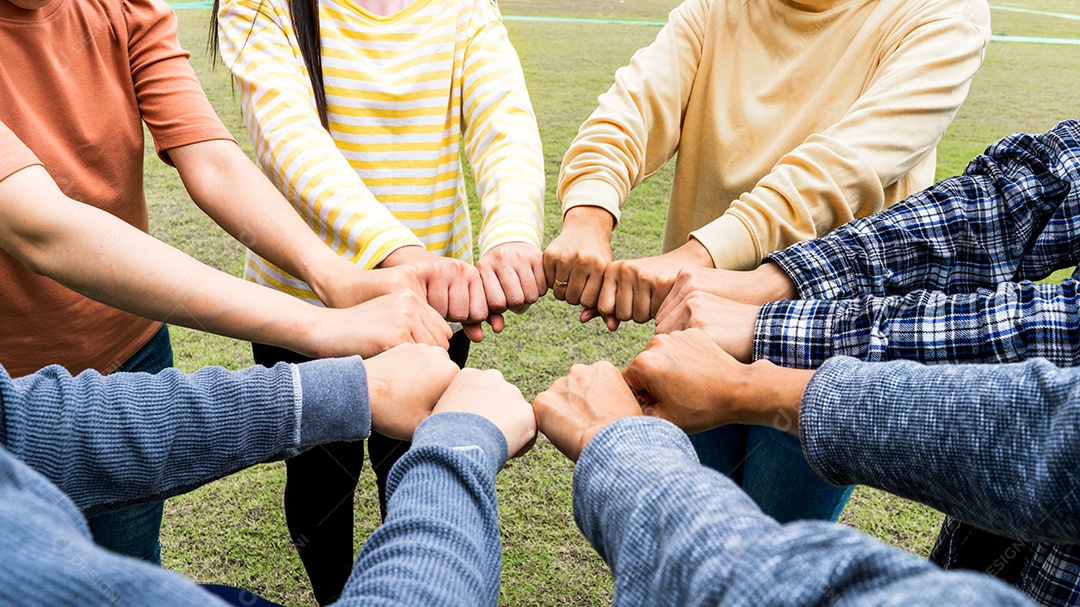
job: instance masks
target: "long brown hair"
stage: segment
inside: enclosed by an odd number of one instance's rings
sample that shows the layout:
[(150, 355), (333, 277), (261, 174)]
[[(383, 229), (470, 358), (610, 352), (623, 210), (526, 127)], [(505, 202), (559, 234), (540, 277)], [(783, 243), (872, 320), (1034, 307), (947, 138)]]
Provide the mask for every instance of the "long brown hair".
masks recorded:
[[(318, 0), (288, 0), (290, 17), (304, 63), (307, 69), (320, 121), (323, 127), (328, 129), (328, 115), (321, 57), (321, 35), (319, 23), (319, 11)], [(219, 55), (218, 24), (217, 16), (220, 8), (220, 0), (214, 0), (207, 45), (215, 63)], [(266, 0), (260, 0), (260, 10)]]

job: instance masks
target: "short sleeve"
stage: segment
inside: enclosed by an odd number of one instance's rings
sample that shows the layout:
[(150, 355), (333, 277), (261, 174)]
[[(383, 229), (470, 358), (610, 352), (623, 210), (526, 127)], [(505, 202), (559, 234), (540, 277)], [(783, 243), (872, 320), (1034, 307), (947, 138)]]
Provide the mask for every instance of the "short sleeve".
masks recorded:
[(0, 122), (0, 181), (25, 168), (36, 165), (43, 164), (36, 156), (7, 126)]
[(177, 36), (177, 21), (175, 13), (161, 0), (125, 0), (124, 9), (128, 32), (128, 52), (133, 83), (141, 115), (154, 140), (156, 149), (163, 161), (171, 164), (167, 154), (167, 149), (210, 140), (235, 140), (214, 112), (188, 60), (189, 53), (181, 48)]

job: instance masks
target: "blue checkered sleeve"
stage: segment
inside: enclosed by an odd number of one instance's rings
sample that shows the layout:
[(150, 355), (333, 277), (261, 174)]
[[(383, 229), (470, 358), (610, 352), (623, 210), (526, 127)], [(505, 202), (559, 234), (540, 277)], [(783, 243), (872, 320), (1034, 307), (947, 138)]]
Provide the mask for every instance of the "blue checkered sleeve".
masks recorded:
[(1060, 366), (1080, 366), (1080, 284), (1075, 276), (1056, 285), (1004, 282), (993, 290), (981, 289), (973, 293), (949, 295), (939, 291), (920, 290), (901, 296), (865, 296), (841, 301), (803, 300), (774, 302), (762, 307), (755, 331), (755, 358), (764, 358), (781, 365), (800, 368), (817, 368), (830, 357), (844, 355), (867, 361), (911, 360), (926, 363), (1010, 363), (1040, 356)]
[(766, 258), (777, 264), (796, 282), (802, 301), (769, 303), (761, 309), (755, 331), (755, 355), (789, 367), (815, 368), (832, 355), (846, 355), (870, 361), (905, 359), (926, 362), (1014, 362), (1038, 355), (1064, 365), (1075, 365), (1080, 347), (1075, 279), (1055, 287), (1030, 283), (1080, 261), (1080, 121), (1066, 121), (1044, 135), (1013, 135), (998, 142), (971, 163), (962, 176), (944, 181), (878, 214), (844, 225), (821, 239), (800, 243)]
[(898, 295), (921, 289), (938, 290), (948, 293), (971, 292), (979, 288), (993, 288), (1002, 281), (1039, 280), (1055, 270), (1075, 265), (1080, 256), (1080, 121), (1065, 121), (1044, 135), (1014, 134), (994, 144), (969, 164), (963, 175), (940, 182), (879, 213), (848, 223), (820, 239), (800, 243), (766, 257), (766, 261), (777, 263), (794, 281), (802, 298), (845, 299), (866, 295)]

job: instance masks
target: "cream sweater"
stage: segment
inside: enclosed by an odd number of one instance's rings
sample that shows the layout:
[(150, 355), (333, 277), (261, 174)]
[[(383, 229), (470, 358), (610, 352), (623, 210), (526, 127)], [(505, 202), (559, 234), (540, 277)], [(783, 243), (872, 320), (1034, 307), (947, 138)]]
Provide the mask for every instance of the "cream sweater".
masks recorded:
[(585, 123), (564, 158), (558, 190), (563, 212), (577, 205), (601, 206), (617, 217), (630, 191), (678, 153), (662, 250), (678, 248), (692, 235), (708, 249), (717, 268), (753, 269), (768, 252), (820, 235), (853, 218), (866, 216), (934, 182), (935, 147), (965, 97), (989, 40), (989, 10), (985, 0), (688, 0), (674, 10), (653, 44), (637, 52)]

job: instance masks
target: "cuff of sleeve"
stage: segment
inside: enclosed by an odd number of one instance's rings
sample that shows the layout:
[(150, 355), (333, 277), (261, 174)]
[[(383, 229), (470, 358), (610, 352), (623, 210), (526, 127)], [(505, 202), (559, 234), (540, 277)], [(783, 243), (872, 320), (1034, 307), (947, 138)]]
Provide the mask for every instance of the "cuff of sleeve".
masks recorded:
[(834, 299), (849, 298), (861, 291), (860, 286), (853, 277), (847, 276), (831, 263), (833, 259), (842, 259), (846, 253), (830, 245), (827, 238), (797, 243), (782, 250), (770, 253), (765, 257), (765, 261), (776, 263), (788, 276), (795, 285), (801, 299)]
[(739, 218), (727, 213), (689, 235), (698, 240), (708, 251), (716, 268), (741, 271), (755, 269), (761, 262), (758, 243), (749, 229)]
[(433, 415), (424, 420), (417, 428), (413, 436), (412, 447), (433, 446), (448, 448), (455, 451), (474, 451), (494, 477), (505, 464), (508, 458), (508, 446), (502, 432), (492, 422), (477, 414), (462, 412), (441, 412)]
[(800, 405), (799, 424), (801, 444), (808, 463), (816, 473), (829, 483), (840, 486), (856, 484), (861, 482), (844, 473), (844, 462), (858, 460), (852, 457), (853, 453), (846, 443), (859, 440), (860, 434), (852, 432), (851, 420), (844, 409), (847, 404), (855, 401), (847, 395), (867, 393), (872, 390), (870, 374), (859, 373), (861, 364), (858, 360), (846, 357), (836, 357), (826, 361), (813, 375), (805, 390)]
[(167, 153), (170, 149), (208, 141), (221, 140), (230, 141), (235, 144), (239, 145), (233, 136), (224, 126), (220, 124), (190, 128), (158, 138), (154, 137), (155, 148), (159, 158), (169, 166), (175, 166)]
[(396, 222), (387, 220), (384, 226), (374, 227), (374, 232), (381, 234), (376, 240), (376, 244), (363, 247), (350, 261), (366, 270), (374, 269), (392, 253), (398, 249), (408, 246), (420, 246), (426, 250), (426, 246), (412, 231)]
[(328, 442), (361, 440), (370, 436), (371, 420), (366, 372), (362, 359), (358, 356), (348, 358), (324, 359), (305, 362), (295, 366), (300, 379), (301, 408), (300, 443), (301, 449)]
[(481, 257), (497, 246), (505, 244), (518, 243), (533, 245), (542, 251), (541, 242), (535, 230), (517, 229), (507, 233), (507, 230), (499, 230), (504, 233), (495, 239), (488, 241), (485, 238), (480, 247), (480, 257)]
[(816, 368), (833, 355), (833, 334), (832, 325), (838, 309), (847, 303), (821, 300), (805, 299), (768, 302), (761, 307), (755, 324), (754, 337), (754, 359), (765, 359), (781, 366), (805, 369)]
[[(631, 499), (610, 499), (614, 495), (623, 495), (637, 491), (635, 478), (670, 470), (680, 457), (698, 463), (697, 456), (686, 434), (668, 421), (646, 416), (631, 416), (614, 421), (597, 432), (584, 449), (576, 465), (573, 480), (573, 508), (575, 520), (583, 533), (606, 560), (613, 555), (604, 555), (603, 529), (624, 516), (626, 508), (632, 508)], [(662, 462), (662, 466), (657, 469), (657, 462)]]
[(606, 181), (594, 179), (575, 182), (562, 198), (562, 213), (564, 218), (569, 210), (577, 206), (594, 206), (606, 209), (614, 218), (614, 226), (617, 226), (621, 216), (621, 200), (618, 190)]

